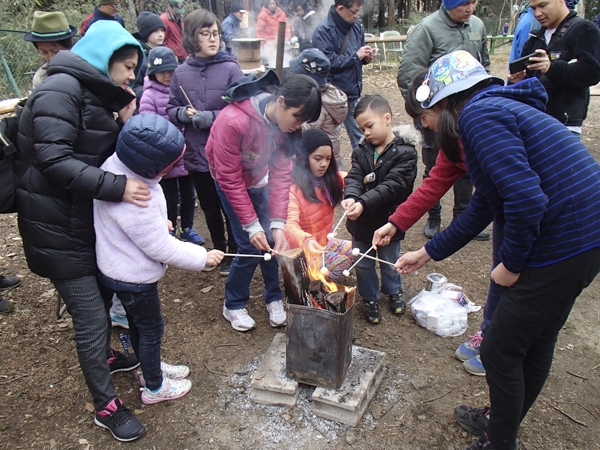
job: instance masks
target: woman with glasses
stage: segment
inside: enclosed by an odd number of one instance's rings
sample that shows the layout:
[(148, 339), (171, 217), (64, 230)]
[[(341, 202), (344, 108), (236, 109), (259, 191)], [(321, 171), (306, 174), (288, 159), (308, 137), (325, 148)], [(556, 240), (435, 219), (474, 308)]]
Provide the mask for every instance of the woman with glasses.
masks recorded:
[[(224, 252), (237, 253), (237, 246), (233, 237), (228, 219), (223, 210), (212, 176), (210, 175), (205, 153), (205, 147), (211, 127), (216, 117), (227, 104), (222, 98), (229, 84), (241, 78), (243, 74), (231, 50), (222, 45), (221, 36), (221, 25), (214, 14), (206, 10), (195, 10), (184, 18), (184, 29), (182, 37), (183, 46), (190, 55), (183, 64), (176, 69), (171, 80), (167, 113), (172, 123), (184, 127), (186, 150), (184, 157), (184, 166), (192, 178), (209, 231), (213, 247)], [(228, 275), (232, 260), (226, 256), (221, 265), (220, 275)], [(207, 265), (203, 271), (212, 271), (216, 267)], [(224, 231), (227, 227), (227, 237)]]

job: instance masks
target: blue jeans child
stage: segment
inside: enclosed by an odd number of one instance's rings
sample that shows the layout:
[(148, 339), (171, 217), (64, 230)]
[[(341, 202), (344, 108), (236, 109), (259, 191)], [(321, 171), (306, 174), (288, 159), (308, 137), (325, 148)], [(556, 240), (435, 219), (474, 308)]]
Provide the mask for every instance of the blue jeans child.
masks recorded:
[[(377, 302), (381, 292), (385, 295), (392, 295), (402, 292), (402, 282), (401, 275), (396, 271), (394, 267), (384, 263), (380, 263), (381, 279), (381, 291), (379, 285), (379, 280), (376, 269), (376, 261), (365, 257), (356, 265), (357, 282), (359, 293), (365, 302)], [(400, 251), (400, 240), (391, 241), (389, 245), (377, 247), (377, 257), (388, 262), (395, 263), (399, 257)], [(371, 242), (361, 242), (353, 239), (352, 244), (354, 249), (358, 247), (361, 253), (365, 253), (371, 246)], [(376, 256), (376, 252), (372, 250), (367, 254), (370, 256)]]
[[(250, 299), (250, 284), (257, 266), (260, 265), (264, 286), (264, 299), (266, 304), (282, 300), (283, 296), (279, 283), (278, 264), (276, 258), (266, 261), (260, 258), (246, 257), (235, 257), (225, 287), (225, 307), (230, 310), (236, 310), (245, 308)], [(214, 181), (221, 199), (223, 207), (230, 221), (233, 234), (238, 247), (238, 253), (247, 254), (262, 255), (263, 253), (251, 244), (249, 234), (243, 229), (239, 220), (226, 196), (220, 188), (218, 182)], [(247, 190), (249, 197), (258, 216), (259, 221), (265, 232), (270, 246), (274, 245), (270, 228), (269, 199), (269, 186)]]

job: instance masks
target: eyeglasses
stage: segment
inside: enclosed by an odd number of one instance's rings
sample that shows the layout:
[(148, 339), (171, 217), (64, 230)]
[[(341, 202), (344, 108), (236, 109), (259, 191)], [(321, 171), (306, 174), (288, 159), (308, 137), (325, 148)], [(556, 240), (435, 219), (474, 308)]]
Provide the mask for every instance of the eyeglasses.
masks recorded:
[(349, 8), (348, 8), (344, 6), (353, 16), (357, 16), (361, 14), (362, 12), (362, 8), (357, 9), (359, 10), (354, 11)]
[(215, 39), (219, 39), (220, 35), (220, 32), (218, 31), (212, 31), (214, 32), (206, 31), (202, 31), (198, 33), (203, 38), (209, 40), (211, 37)]
[(114, 8), (118, 8), (120, 4), (119, 2), (115, 2), (117, 3), (113, 3), (109, 5), (112, 6)]

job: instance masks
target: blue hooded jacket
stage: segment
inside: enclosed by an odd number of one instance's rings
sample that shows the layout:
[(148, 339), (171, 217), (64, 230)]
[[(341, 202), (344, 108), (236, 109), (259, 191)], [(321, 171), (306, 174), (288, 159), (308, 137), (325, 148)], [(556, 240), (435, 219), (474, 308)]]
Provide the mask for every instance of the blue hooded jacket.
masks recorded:
[(492, 221), (504, 230), (504, 239), (498, 254), (501, 261), (510, 272), (519, 273), (526, 267), (543, 267), (565, 260), (586, 251), (600, 246), (600, 167), (582, 143), (563, 124), (544, 112), (547, 95), (539, 79), (532, 78), (513, 85), (484, 89), (474, 96), (462, 110), (459, 121), (468, 174), (476, 189), (467, 210), (452, 222), (451, 226), (425, 246), (427, 253), (435, 260), (443, 259), (465, 245)]

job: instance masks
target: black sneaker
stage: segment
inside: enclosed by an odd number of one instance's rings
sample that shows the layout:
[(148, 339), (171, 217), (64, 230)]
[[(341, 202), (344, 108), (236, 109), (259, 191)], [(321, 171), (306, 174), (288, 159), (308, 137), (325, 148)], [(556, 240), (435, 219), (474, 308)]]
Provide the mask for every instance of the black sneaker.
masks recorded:
[(390, 304), (390, 308), (393, 314), (401, 314), (405, 313), (406, 309), (406, 304), (402, 297), (402, 293), (400, 292), (396, 293), (389, 296)]
[(434, 236), (440, 232), (441, 224), (441, 219), (435, 219), (429, 218), (426, 225), (424, 229), (424, 234), (428, 239), (432, 239)]
[(120, 441), (126, 442), (135, 440), (142, 436), (146, 431), (145, 427), (132, 413), (127, 407), (125, 407), (120, 399), (116, 398), (108, 403), (102, 410), (96, 412), (95, 419), (95, 424), (110, 431), (114, 438)]
[(377, 324), (381, 322), (381, 317), (379, 309), (378, 302), (365, 302), (365, 317), (367, 321), (372, 324)]
[(110, 373), (113, 374), (117, 372), (130, 371), (138, 367), (140, 364), (135, 354), (131, 353), (127, 356), (115, 350), (111, 350), (112, 355), (107, 361), (110, 369)]
[(473, 443), (464, 450), (494, 450), (493, 446), (489, 440), (486, 433), (483, 433), (478, 440)]
[(230, 272), (233, 261), (234, 258), (230, 256), (225, 256), (221, 263), (220, 271), (219, 274), (223, 276), (228, 276)]
[(1, 276), (0, 274), (0, 291), (2, 291), (10, 289), (15, 287), (21, 284), (22, 281), (21, 278), (14, 276)]
[(0, 314), (7, 314), (13, 311), (14, 309), (14, 303), (8, 301), (0, 297)]
[(478, 241), (486, 241), (490, 240), (491, 236), (492, 235), (488, 232), (484, 230), (485, 231), (480, 232), (478, 235), (473, 238), (473, 240)]
[(455, 407), (454, 413), (456, 420), (461, 427), (467, 431), (475, 435), (480, 436), (487, 431), (490, 413), (490, 408), (487, 407), (480, 409), (467, 405), (459, 405)]

